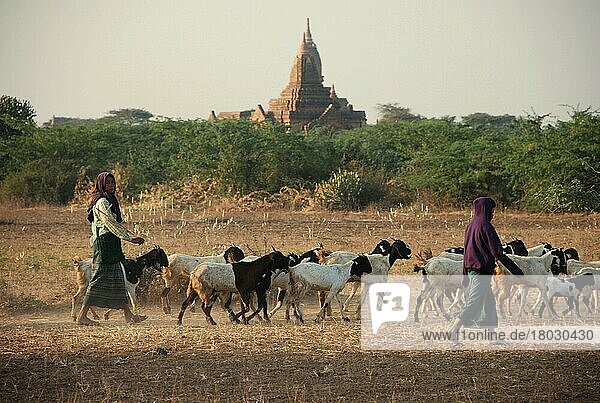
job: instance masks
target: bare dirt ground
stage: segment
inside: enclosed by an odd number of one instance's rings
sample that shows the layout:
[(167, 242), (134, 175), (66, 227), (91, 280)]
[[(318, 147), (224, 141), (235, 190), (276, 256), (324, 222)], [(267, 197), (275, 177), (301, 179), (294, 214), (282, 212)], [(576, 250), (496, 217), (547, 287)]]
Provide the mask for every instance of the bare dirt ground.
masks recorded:
[[(140, 310), (150, 318), (137, 326), (126, 325), (116, 316), (98, 327), (76, 327), (69, 316), (71, 295), (75, 292), (71, 256), (89, 257), (88, 228), (83, 208), (49, 208), (19, 209), (2, 206), (0, 214), (0, 401), (276, 401), (543, 400), (597, 401), (600, 378), (600, 353), (596, 351), (421, 351), (369, 352), (360, 349), (360, 321), (342, 322), (337, 311), (321, 325), (286, 323), (280, 311), (271, 324), (255, 322), (248, 326), (230, 324), (219, 308), (214, 309), (217, 327), (209, 327), (200, 314), (187, 312), (182, 327), (177, 327), (175, 314), (182, 295), (174, 295), (174, 316), (161, 313), (156, 292), (148, 297)], [(250, 254), (262, 254), (273, 245), (284, 252), (302, 252), (321, 243), (330, 249), (369, 252), (380, 238), (393, 237), (405, 240), (414, 250), (430, 246), (434, 253), (462, 243), (462, 235), (469, 218), (469, 211), (439, 212), (407, 208), (395, 210), (346, 213), (275, 211), (239, 211), (235, 209), (174, 207), (165, 204), (129, 207), (127, 227), (144, 235), (149, 244), (157, 243), (169, 253), (217, 254), (233, 242)], [(504, 242), (519, 236), (529, 247), (544, 241), (560, 247), (576, 246), (583, 260), (600, 260), (600, 215), (535, 215), (498, 211), (494, 223)], [(398, 262), (393, 268), (394, 273), (411, 273), (414, 260)], [(130, 257), (147, 250), (149, 245), (138, 247), (126, 243), (125, 252)], [(306, 317), (314, 317), (316, 308), (312, 300), (307, 301)]]

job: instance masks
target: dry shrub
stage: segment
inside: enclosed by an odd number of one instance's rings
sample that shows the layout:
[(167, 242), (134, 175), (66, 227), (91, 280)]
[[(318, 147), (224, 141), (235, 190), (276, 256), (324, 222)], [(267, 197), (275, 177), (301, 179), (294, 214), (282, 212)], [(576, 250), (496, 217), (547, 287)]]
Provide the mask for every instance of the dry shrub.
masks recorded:
[[(75, 185), (73, 198), (70, 203), (71, 205), (82, 206), (86, 206), (90, 201), (90, 196), (95, 187), (95, 178), (91, 178), (89, 174), (90, 168), (89, 166), (79, 168)], [(119, 162), (117, 162), (110, 171), (113, 175), (117, 184), (116, 195), (120, 200), (125, 198), (127, 191), (130, 186), (129, 179), (131, 176), (131, 169), (124, 166)]]
[(78, 206), (85, 206), (89, 203), (90, 199), (90, 195), (94, 188), (95, 182), (89, 177), (88, 172), (89, 167), (81, 167), (77, 175), (77, 178), (74, 190), (74, 196), (70, 204)]
[(164, 283), (159, 273), (152, 268), (143, 270), (140, 282), (136, 288), (136, 296), (141, 303), (149, 303), (153, 305), (157, 305), (160, 304), (160, 295), (164, 288)]
[(280, 209), (298, 211), (313, 209), (317, 205), (313, 192), (306, 189), (302, 189), (298, 190), (290, 187), (282, 187), (279, 192), (272, 194), (262, 191), (256, 191), (244, 196), (235, 198), (235, 204), (242, 209), (248, 211), (263, 209)]
[[(189, 206), (206, 205), (241, 211), (274, 210), (281, 209), (295, 211), (311, 211), (319, 208), (314, 191), (307, 189), (297, 189), (285, 186), (276, 193), (269, 193), (265, 191), (255, 191), (245, 195), (235, 195), (231, 197), (222, 196), (218, 192), (219, 186), (218, 182), (211, 179), (202, 179), (194, 175), (193, 177), (179, 184), (157, 184), (133, 197), (128, 200), (139, 205), (148, 204), (158, 205), (167, 200), (175, 206), (179, 207), (184, 205)], [(79, 172), (74, 197), (71, 204), (85, 207), (89, 201), (90, 193), (93, 189), (95, 182), (88, 176), (88, 168), (82, 167)], [(126, 179), (128, 175), (122, 166), (116, 164), (113, 171), (118, 184), (117, 188), (119, 192), (117, 196), (121, 200), (125, 200), (125, 192), (129, 186)]]
[(215, 194), (215, 190), (218, 184), (217, 182), (210, 179), (201, 179), (196, 176), (194, 176), (185, 182), (178, 188), (166, 193), (182, 204), (186, 204), (193, 205), (202, 203), (207, 201)]

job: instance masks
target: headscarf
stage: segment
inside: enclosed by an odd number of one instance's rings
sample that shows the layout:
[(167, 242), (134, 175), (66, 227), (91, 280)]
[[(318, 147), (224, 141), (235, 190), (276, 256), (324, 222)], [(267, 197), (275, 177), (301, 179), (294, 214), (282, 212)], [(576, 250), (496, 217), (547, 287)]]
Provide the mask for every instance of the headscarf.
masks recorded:
[(497, 233), (491, 222), (493, 209), (496, 205), (495, 201), (489, 197), (481, 197), (474, 200), (473, 205), (473, 218), (466, 228), (464, 245), (465, 249), (463, 263), (464, 273), (468, 269), (477, 269), (483, 274), (492, 274), (495, 263), (496, 256), (500, 254), (501, 248), (501, 243)]
[(106, 198), (109, 202), (111, 206), (111, 211), (115, 213), (117, 222), (122, 222), (122, 217), (120, 208), (119, 203), (114, 193), (110, 193), (106, 191), (105, 181), (108, 176), (112, 177), (112, 178), (116, 186), (116, 181), (114, 175), (109, 172), (103, 172), (98, 175), (95, 185), (95, 188), (91, 196), (91, 201), (88, 207), (87, 212), (87, 218), (90, 223), (94, 221), (93, 212), (93, 208), (97, 201), (102, 198)]
[(474, 218), (483, 219), (487, 221), (491, 221), (492, 217), (492, 212), (496, 205), (495, 201), (489, 197), (479, 197), (473, 201), (473, 208)]

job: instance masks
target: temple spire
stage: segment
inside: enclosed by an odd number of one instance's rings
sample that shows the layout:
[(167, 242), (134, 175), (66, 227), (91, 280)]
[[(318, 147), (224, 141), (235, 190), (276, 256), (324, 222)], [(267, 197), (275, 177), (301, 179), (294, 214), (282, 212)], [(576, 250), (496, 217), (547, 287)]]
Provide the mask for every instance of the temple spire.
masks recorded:
[(304, 41), (308, 43), (312, 43), (312, 36), (310, 30), (310, 25), (309, 18), (307, 18), (307, 28), (304, 37)]
[(350, 109), (346, 98), (339, 98), (335, 87), (332, 82), (331, 87), (324, 87), (321, 60), (317, 47), (312, 37), (310, 19), (306, 18), (305, 30), (302, 34), (300, 45), (294, 59), (290, 73), (289, 83), (281, 92), (279, 98), (274, 98), (269, 101), (268, 111), (265, 115), (271, 117), (279, 122), (289, 125), (294, 130), (301, 130), (312, 125), (324, 125), (339, 128), (349, 128), (360, 127), (366, 123), (365, 111), (354, 111)]
[(329, 98), (334, 99), (334, 100), (337, 99), (337, 95), (336, 93), (334, 84), (332, 84), (330, 90)]

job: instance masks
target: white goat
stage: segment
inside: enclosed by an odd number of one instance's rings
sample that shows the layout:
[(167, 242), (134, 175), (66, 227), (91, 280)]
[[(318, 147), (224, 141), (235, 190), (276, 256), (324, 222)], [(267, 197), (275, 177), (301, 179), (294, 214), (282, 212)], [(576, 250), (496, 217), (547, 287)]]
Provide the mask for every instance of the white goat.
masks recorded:
[[(409, 259), (411, 255), (411, 247), (401, 240), (396, 240), (389, 246), (387, 255), (377, 254), (360, 255), (366, 257), (371, 267), (371, 274), (376, 275), (387, 275), (392, 265), (399, 259)], [(351, 293), (343, 304), (343, 309), (346, 310), (350, 302), (357, 293), (360, 288), (360, 282), (354, 282)], [(363, 300), (359, 300), (356, 312), (359, 314)]]
[(339, 292), (351, 278), (360, 277), (362, 274), (371, 272), (371, 266), (365, 255), (360, 255), (353, 260), (344, 264), (321, 265), (316, 263), (306, 262), (301, 263), (289, 269), (290, 283), (288, 304), (295, 304), (294, 314), (302, 323), (304, 322), (302, 309), (300, 303), (309, 290), (329, 291), (325, 303), (321, 308), (315, 320), (319, 322), (323, 319), (326, 308), (334, 298), (338, 301), (340, 308), (342, 319), (345, 321), (350, 321), (343, 309), (343, 306)]
[(426, 298), (431, 298), (435, 309), (440, 313), (448, 320), (450, 320), (450, 316), (443, 307), (442, 299), (447, 290), (455, 293), (453, 302), (448, 309), (454, 308), (460, 301), (460, 299), (464, 292), (462, 281), (463, 264), (462, 260), (456, 260), (439, 256), (428, 259), (424, 266), (415, 266), (414, 272), (423, 271), (424, 285), (417, 299), (414, 317), (416, 322), (420, 321), (418, 315), (421, 305)]
[[(186, 299), (183, 303), (178, 318), (178, 324), (181, 325), (183, 316), (186, 309), (198, 296), (201, 300), (204, 313), (209, 324), (214, 325), (216, 324), (210, 313), (213, 303), (221, 293), (227, 293), (228, 298), (222, 298), (223, 306), (228, 312), (232, 321), (240, 322), (237, 318), (241, 316), (245, 323), (259, 313), (257, 309), (247, 319), (244, 314), (249, 310), (249, 297), (252, 292), (256, 292), (260, 308), (264, 308), (265, 319), (269, 320), (266, 314), (266, 299), (263, 300), (264, 294), (270, 287), (272, 278), (281, 271), (287, 271), (290, 259), (277, 250), (273, 251), (255, 260), (249, 262), (217, 263), (208, 262), (200, 264), (190, 273)], [(243, 301), (242, 311), (235, 315), (231, 307), (231, 296), (234, 292), (239, 294)]]
[[(520, 319), (525, 305), (528, 289), (531, 287), (539, 289), (541, 301), (545, 303), (549, 308), (550, 314), (554, 317), (558, 317), (553, 307), (549, 303), (546, 291), (546, 283), (547, 277), (553, 275), (552, 267), (558, 267), (558, 258), (551, 253), (547, 253), (540, 257), (523, 256), (513, 255), (506, 255), (523, 271), (524, 275), (520, 276), (511, 275), (508, 277), (503, 277), (499, 284), (498, 303), (501, 309), (505, 306), (505, 301), (510, 298), (512, 285), (522, 285), (521, 298), (521, 302), (518, 317)], [(498, 275), (505, 276), (511, 274), (500, 262), (498, 265)]]
[(545, 242), (530, 248), (527, 248), (528, 254), (528, 256), (538, 257), (543, 255), (547, 253), (554, 248), (548, 243)]
[[(194, 301), (187, 301), (194, 292), (202, 302), (202, 308), (209, 324), (216, 324), (210, 315), (212, 303), (220, 292), (237, 293), (234, 274), (232, 264), (228, 263), (205, 262), (198, 265), (189, 273), (189, 280), (186, 299), (183, 304), (178, 318), (178, 324), (181, 325), (184, 312), (188, 305)], [(231, 319), (234, 315), (233, 311), (227, 304), (223, 304), (224, 308), (229, 312)]]
[(464, 258), (464, 255), (455, 253), (449, 252), (444, 251), (437, 256), (440, 257), (441, 257), (454, 260), (456, 261), (460, 261), (462, 262)]
[(567, 271), (571, 274), (576, 273), (582, 269), (585, 268), (600, 268), (600, 261), (585, 262), (578, 260), (567, 260)]

